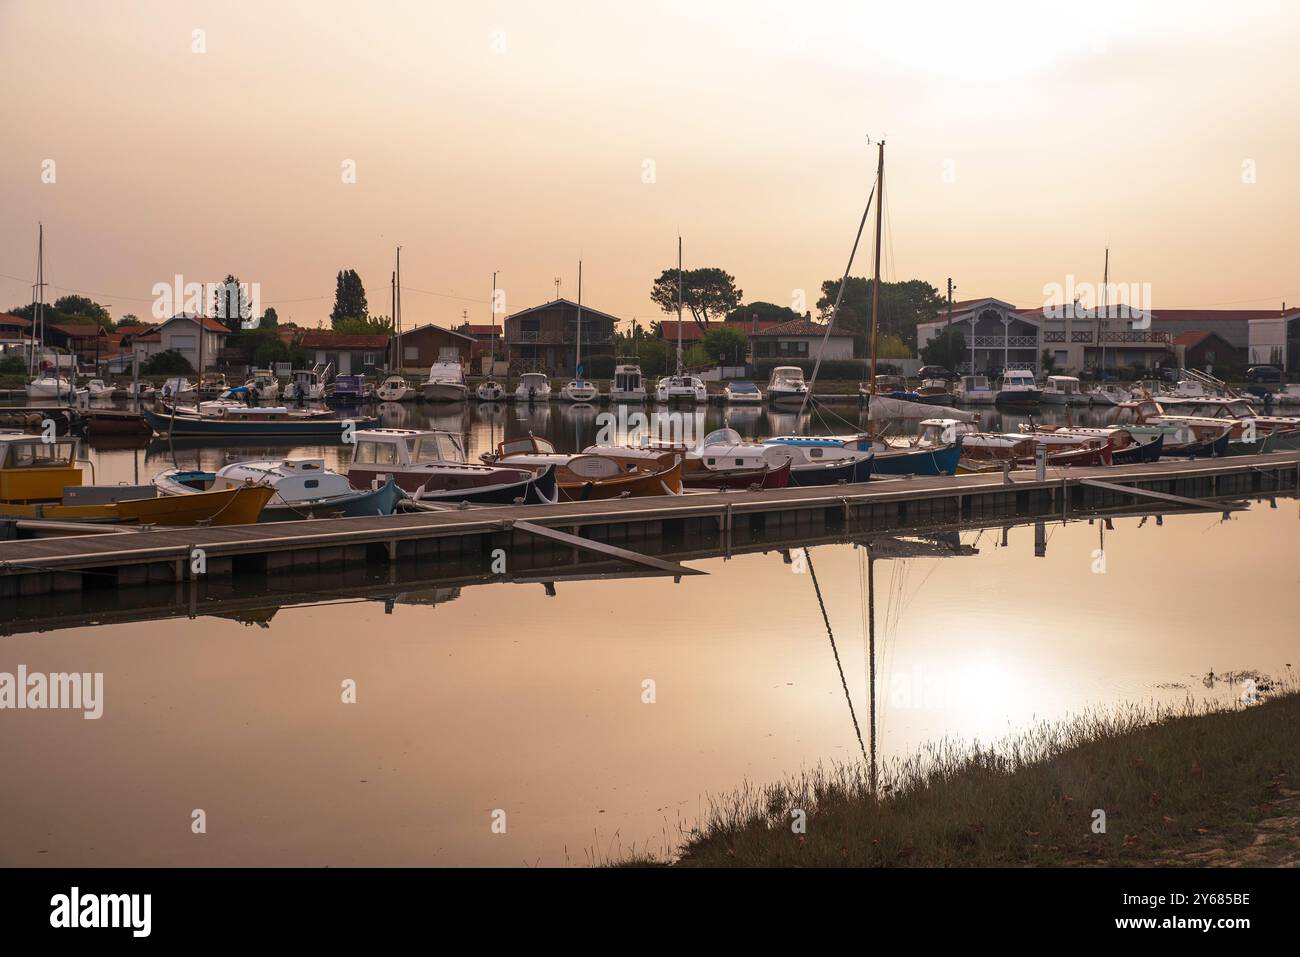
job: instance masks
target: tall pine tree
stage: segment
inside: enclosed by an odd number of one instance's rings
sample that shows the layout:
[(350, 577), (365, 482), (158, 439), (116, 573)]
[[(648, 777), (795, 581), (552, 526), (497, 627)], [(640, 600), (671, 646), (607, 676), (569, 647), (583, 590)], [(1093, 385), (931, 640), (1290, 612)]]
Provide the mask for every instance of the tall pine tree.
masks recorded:
[(368, 307), (365, 291), (358, 273), (353, 269), (338, 272), (336, 282), (336, 296), (334, 305), (330, 315), (332, 327), (337, 327), (342, 320), (365, 320), (368, 316)]

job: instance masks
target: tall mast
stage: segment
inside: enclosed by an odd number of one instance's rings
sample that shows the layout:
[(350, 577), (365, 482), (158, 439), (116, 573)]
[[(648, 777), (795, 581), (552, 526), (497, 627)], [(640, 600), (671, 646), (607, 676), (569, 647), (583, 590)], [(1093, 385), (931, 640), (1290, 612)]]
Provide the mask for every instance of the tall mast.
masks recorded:
[(390, 278), (390, 314), (393, 326), (393, 331), (390, 337), (390, 352), (388, 365), (390, 372), (394, 372), (397, 352), (396, 325), (396, 272), (392, 271)]
[(488, 378), (493, 378), (495, 371), (495, 344), (496, 340), (495, 329), (495, 299), (497, 276), (497, 271), (493, 271), (492, 286), (490, 300), (491, 328), (492, 332), (489, 340), (490, 350), (490, 361), (488, 373)]
[(400, 371), (402, 359), (400, 354), (401, 350), (400, 340), (401, 332), (401, 295), (400, 272), (400, 244), (396, 250), (395, 281), (395, 289), (394, 328), (399, 351), (398, 366)]
[(679, 234), (678, 281), (677, 324), (676, 371), (676, 375), (680, 377), (682, 373), (682, 325), (683, 291), (682, 252), (682, 240)]
[(881, 277), (880, 273), (881, 261), (881, 238), (883, 203), (883, 183), (884, 153), (885, 141), (879, 142), (879, 152), (876, 197), (876, 224), (874, 277), (872, 295), (872, 325), (870, 379), (870, 392), (874, 394), (876, 374), (878, 341), (879, 298)]
[(582, 296), (582, 262), (580, 259), (578, 271), (577, 314), (576, 344), (575, 355), (575, 379), (581, 382), (581, 367), (580, 363), (581, 349), (581, 328)]
[(1100, 349), (1100, 378), (1104, 383), (1105, 365), (1105, 351), (1103, 333), (1103, 323), (1106, 310), (1108, 295), (1108, 272), (1109, 252), (1107, 246), (1105, 253), (1103, 281), (1098, 312), (1097, 328), (1098, 342)]

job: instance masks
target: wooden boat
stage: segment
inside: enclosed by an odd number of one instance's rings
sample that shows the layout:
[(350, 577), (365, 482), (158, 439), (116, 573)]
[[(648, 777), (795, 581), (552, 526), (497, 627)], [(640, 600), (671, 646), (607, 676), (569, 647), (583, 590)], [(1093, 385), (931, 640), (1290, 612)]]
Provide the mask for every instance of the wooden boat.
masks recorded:
[(559, 500), (554, 469), (468, 464), (459, 435), (443, 431), (402, 429), (372, 429), (357, 431), (354, 455), (347, 474), (349, 483), (355, 489), (375, 489), (390, 480), (417, 501), (483, 504), (549, 504)]
[(216, 437), (294, 436), (341, 439), (344, 433), (377, 425), (378, 418), (341, 418), (337, 413), (324, 410), (291, 410), (286, 407), (247, 407), (234, 403), (204, 403), (201, 409), (193, 407), (172, 407), (160, 402), (158, 409), (142, 408), (142, 416), (156, 435)]
[(162, 495), (184, 496), (248, 485), (264, 485), (273, 489), (273, 495), (259, 517), (262, 522), (335, 517), (351, 517), (392, 514), (397, 503), (403, 494), (392, 478), (372, 489), (353, 489), (348, 478), (327, 468), (323, 459), (289, 459), (275, 461), (247, 461), (230, 464), (214, 472), (201, 470), (167, 469), (155, 476), (154, 484)]
[[(682, 445), (658, 443), (647, 446), (658, 452), (675, 452), (682, 458), (682, 483), (686, 488), (722, 490), (726, 489), (783, 488), (789, 484), (793, 455), (779, 447), (744, 441), (734, 429), (727, 427), (709, 433), (697, 450)], [(598, 453), (604, 451), (599, 447), (589, 447), (586, 452)]]
[(915, 391), (923, 404), (946, 406), (956, 401), (954, 393), (948, 382), (943, 379), (924, 379)]
[(638, 449), (615, 446), (593, 446), (577, 454), (557, 453), (551, 443), (531, 434), (527, 436), (499, 443), (495, 452), (483, 457), (494, 464), (536, 469), (554, 468), (561, 500), (596, 500), (629, 496), (655, 496), (682, 493), (682, 457), (676, 450)]
[(0, 435), (0, 517), (60, 521), (122, 523), (177, 526), (201, 524), (225, 526), (254, 523), (274, 493), (271, 488), (245, 485), (178, 498), (159, 496), (153, 486), (82, 486), (82, 470), (76, 465), (76, 440), (65, 438), (46, 443), (41, 436), (16, 434)]

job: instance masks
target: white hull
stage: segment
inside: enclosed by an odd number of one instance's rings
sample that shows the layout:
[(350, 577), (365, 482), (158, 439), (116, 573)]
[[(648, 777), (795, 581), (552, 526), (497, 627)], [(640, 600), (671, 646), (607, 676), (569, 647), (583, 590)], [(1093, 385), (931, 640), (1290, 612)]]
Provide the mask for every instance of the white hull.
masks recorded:
[(1090, 402), (1088, 395), (1080, 393), (1071, 394), (1043, 392), (1040, 401), (1045, 404), (1062, 405), (1086, 405)]
[(65, 382), (58, 385), (45, 380), (38, 380), (27, 384), (26, 393), (29, 398), (36, 399), (69, 399), (86, 396), (89, 392), (84, 388), (76, 389)]
[(560, 397), (562, 401), (581, 403), (590, 403), (599, 398), (599, 391), (592, 385), (565, 385), (561, 390)]
[(769, 387), (768, 400), (771, 404), (790, 407), (797, 407), (802, 404), (807, 394), (807, 390), (794, 390)]
[(469, 390), (464, 384), (448, 382), (426, 382), (423, 387), (423, 393), (426, 399), (430, 401), (458, 402), (466, 399)]
[(611, 388), (609, 395), (610, 403), (642, 403), (646, 401), (647, 396), (644, 389), (638, 390), (616, 390)]
[(481, 384), (477, 387), (476, 394), (477, 398), (481, 401), (489, 402), (500, 401), (504, 396), (504, 390), (498, 383), (492, 382), (486, 382)]

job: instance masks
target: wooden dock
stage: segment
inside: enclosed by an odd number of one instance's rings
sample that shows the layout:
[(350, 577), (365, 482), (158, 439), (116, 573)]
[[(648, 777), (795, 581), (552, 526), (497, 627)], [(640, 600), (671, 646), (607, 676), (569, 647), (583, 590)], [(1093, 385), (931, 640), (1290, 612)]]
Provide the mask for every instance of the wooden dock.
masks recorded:
[[(1003, 516), (1065, 518), (1095, 509), (1132, 504), (1139, 489), (1186, 499), (1295, 493), (1300, 487), (1300, 453), (1286, 453), (1098, 468), (1048, 469), (1045, 481), (1029, 471), (971, 475), (892, 479), (832, 487), (709, 493), (530, 506), (479, 507), (362, 518), (314, 520), (229, 527), (137, 530), (122, 534), (0, 541), (0, 598), (89, 588), (186, 581), (198, 576), (276, 575), (290, 569), (395, 564), (409, 558), (490, 561), (503, 554), (513, 572), (544, 565), (581, 547), (565, 535), (642, 554), (664, 554), (693, 536), (726, 549), (779, 533), (854, 534)], [(528, 532), (528, 524), (566, 533), (552, 538)]]

